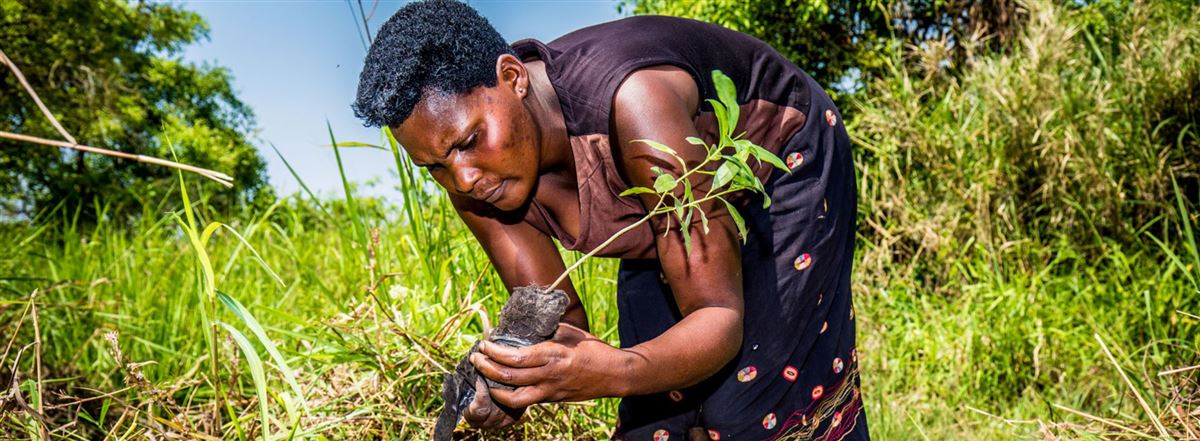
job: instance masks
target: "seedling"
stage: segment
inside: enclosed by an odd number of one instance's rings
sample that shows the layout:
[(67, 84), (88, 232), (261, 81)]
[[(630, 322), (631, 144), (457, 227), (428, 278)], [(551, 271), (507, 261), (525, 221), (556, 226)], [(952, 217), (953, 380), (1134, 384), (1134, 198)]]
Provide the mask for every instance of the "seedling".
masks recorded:
[[(761, 182), (755, 175), (749, 163), (751, 157), (786, 171), (791, 171), (775, 154), (734, 133), (739, 117), (740, 108), (737, 103), (735, 86), (730, 78), (718, 70), (713, 70), (712, 77), (719, 98), (705, 100), (712, 105), (718, 125), (719, 139), (713, 144), (707, 144), (704, 140), (694, 137), (685, 138), (689, 144), (705, 148), (707, 152), (703, 161), (690, 168), (672, 147), (649, 139), (636, 140), (671, 156), (679, 162), (683, 174), (676, 176), (658, 166), (651, 169), (657, 174), (652, 188), (636, 186), (623, 192), (620, 196), (630, 196), (642, 194), (654, 194), (658, 196), (657, 203), (644, 217), (618, 231), (569, 267), (545, 289), (553, 290), (585, 261), (599, 252), (621, 236), (637, 228), (656, 216), (667, 215), (668, 223), (664, 235), (670, 232), (670, 219), (673, 214), (683, 235), (685, 250), (690, 253), (692, 238), (691, 225), (698, 217), (705, 235), (709, 232), (709, 218), (700, 205), (716, 199), (724, 203), (744, 242), (746, 238), (745, 222), (736, 208), (727, 198), (730, 194), (744, 190), (763, 195), (763, 208), (769, 207), (771, 200)], [(690, 179), (694, 175), (710, 175), (713, 184), (702, 195), (695, 192)], [(710, 169), (714, 163), (719, 163), (714, 172)]]

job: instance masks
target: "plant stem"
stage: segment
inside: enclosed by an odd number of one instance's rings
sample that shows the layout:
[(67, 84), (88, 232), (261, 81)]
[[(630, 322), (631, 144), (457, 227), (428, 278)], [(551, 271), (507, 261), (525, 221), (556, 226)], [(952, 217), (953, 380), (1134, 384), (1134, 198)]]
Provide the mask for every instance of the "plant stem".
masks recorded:
[[(662, 194), (654, 209), (653, 208), (646, 216), (616, 232), (605, 241), (577, 260), (554, 280), (546, 289), (548, 291), (554, 289), (566, 279), (568, 275), (581, 266), (583, 262), (592, 257), (608, 246), (618, 238), (648, 221), (655, 215), (668, 213), (669, 211), (662, 209), (666, 194)], [(683, 205), (684, 208), (696, 206), (703, 202), (719, 198), (736, 190), (725, 190), (723, 192), (705, 197)], [(682, 175), (685, 177), (696, 169), (694, 169)]]

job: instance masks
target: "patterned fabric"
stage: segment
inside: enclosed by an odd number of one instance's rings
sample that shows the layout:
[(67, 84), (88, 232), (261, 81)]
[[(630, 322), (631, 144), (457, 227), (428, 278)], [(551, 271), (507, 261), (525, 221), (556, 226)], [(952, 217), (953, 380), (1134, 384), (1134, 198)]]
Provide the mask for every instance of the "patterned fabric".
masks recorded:
[[(626, 398), (620, 405), (620, 419), (614, 438), (624, 440), (684, 440), (693, 427), (702, 427), (713, 440), (869, 440), (860, 390), (853, 309), (850, 288), (856, 208), (856, 193), (849, 139), (832, 102), (822, 93), (814, 93), (809, 121), (780, 152), (793, 172), (774, 172), (765, 186), (774, 203), (764, 211), (758, 201), (750, 201), (741, 208), (747, 222), (749, 241), (742, 247), (745, 308), (743, 347), (735, 360), (707, 381), (687, 389), (661, 394)], [(669, 288), (660, 278), (661, 268), (656, 260), (623, 260), (618, 279), (619, 328), (622, 347), (630, 347), (661, 334), (681, 318)]]

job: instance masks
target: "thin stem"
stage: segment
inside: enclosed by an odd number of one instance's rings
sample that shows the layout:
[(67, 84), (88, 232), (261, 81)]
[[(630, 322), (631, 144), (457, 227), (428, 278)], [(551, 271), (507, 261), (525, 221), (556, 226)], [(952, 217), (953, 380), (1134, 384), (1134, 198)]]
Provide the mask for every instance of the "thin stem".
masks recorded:
[(14, 133), (4, 131), (0, 131), (0, 138), (4, 138), (37, 144), (67, 148), (130, 160), (173, 168), (198, 174), (228, 187), (232, 187), (232, 177), (220, 172), (148, 156), (94, 147), (66, 141), (61, 141)]
[(0, 64), (4, 64), (8, 66), (23, 87), (30, 95), (39, 109), (57, 131), (68, 141), (72, 144), (77, 144), (77, 141), (65, 129), (54, 116), (48, 108), (42, 101), (36, 92), (27, 81), (23, 74), (13, 61), (0, 49)]
[[(577, 260), (545, 289), (549, 291), (554, 289), (568, 277), (568, 275), (581, 266), (584, 261), (598, 253), (618, 238), (632, 230), (643, 224), (656, 215), (668, 213), (670, 211), (663, 211), (663, 204), (666, 195), (662, 194), (654, 209), (649, 212), (646, 216), (616, 232), (605, 241)], [(715, 199), (738, 190), (729, 189), (717, 194), (705, 197), (683, 205), (683, 207), (691, 207), (710, 200)]]
[(547, 291), (554, 289), (567, 278), (567, 276), (580, 266), (585, 261), (599, 252), (609, 245), (619, 237), (646, 222), (657, 213), (656, 211), (663, 202), (666, 197), (661, 195), (655, 209), (642, 218), (616, 232), (605, 241), (580, 258), (563, 272), (559, 277), (546, 288)]

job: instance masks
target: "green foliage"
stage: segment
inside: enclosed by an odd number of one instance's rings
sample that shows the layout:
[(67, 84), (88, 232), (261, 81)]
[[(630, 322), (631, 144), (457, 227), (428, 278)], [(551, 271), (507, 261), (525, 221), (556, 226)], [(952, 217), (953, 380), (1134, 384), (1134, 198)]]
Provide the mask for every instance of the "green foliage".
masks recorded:
[[(0, 0), (0, 46), (22, 71), (49, 108), (80, 143), (156, 157), (169, 157), (168, 141), (174, 144), (181, 162), (226, 172), (235, 178), (234, 190), (203, 184), (214, 207), (234, 207), (253, 200), (270, 201), (273, 197), (265, 177), (265, 163), (247, 138), (254, 128), (252, 113), (234, 94), (227, 69), (183, 63), (178, 56), (183, 47), (206, 37), (207, 26), (199, 16), (171, 4), (101, 0), (22, 1)], [(67, 206), (88, 206), (99, 196), (111, 205), (109, 216), (135, 215), (140, 203), (156, 201), (172, 189), (172, 172), (162, 167), (0, 139), (0, 215), (29, 214), (64, 201)], [(6, 68), (0, 76), (0, 130), (50, 138), (60, 138)], [(93, 218), (97, 215), (86, 207), (83, 216)]]
[[(697, 138), (689, 137), (686, 142), (706, 149), (707, 153), (704, 160), (690, 167), (671, 147), (653, 140), (636, 140), (671, 156), (679, 162), (682, 173), (677, 177), (657, 167), (652, 169), (657, 175), (652, 189), (641, 187), (634, 187), (622, 192), (622, 196), (653, 193), (659, 195), (659, 200), (654, 208), (649, 211), (645, 219), (666, 214), (674, 214), (684, 239), (685, 249), (690, 250), (692, 235), (690, 224), (699, 216), (704, 233), (708, 233), (708, 217), (700, 205), (713, 200), (722, 202), (731, 214), (744, 241), (746, 232), (742, 217), (726, 198), (733, 193), (746, 190), (764, 197), (764, 208), (770, 205), (770, 200), (761, 182), (755, 175), (749, 163), (750, 156), (785, 171), (790, 171), (775, 154), (732, 133), (739, 119), (740, 108), (736, 100), (736, 91), (732, 80), (721, 72), (714, 70), (712, 76), (719, 98), (705, 100), (713, 107), (718, 123), (719, 141), (710, 145)], [(698, 199), (692, 185), (693, 175), (711, 175), (711, 185)], [(710, 164), (717, 166), (714, 172)]]
[[(1015, 2), (1004, 0), (976, 0), (961, 2), (898, 0), (834, 0), (622, 0), (622, 9), (638, 14), (655, 14), (685, 17), (717, 24), (752, 35), (769, 44), (815, 78), (819, 83), (840, 93), (856, 91), (872, 79), (887, 75), (888, 55), (901, 46), (936, 48), (945, 53), (947, 63), (936, 68), (958, 68), (971, 54), (987, 49), (1002, 49), (1007, 47), (1021, 19), (1021, 11)], [(925, 60), (909, 59), (914, 65)]]
[(1200, 36), (1200, 8), (1180, 9), (1159, 3), (1128, 8), (1107, 17), (1106, 28), (1079, 25), (1093, 22), (1096, 5), (1075, 11), (1033, 3), (1030, 23), (1011, 53), (980, 58), (959, 76), (933, 75), (894, 62), (891, 77), (877, 82), (847, 113), (855, 115), (848, 123), (858, 147), (859, 172), (869, 177), (860, 190), (866, 235), (873, 244), (863, 263), (881, 273), (899, 262), (908, 262), (929, 287), (943, 286), (959, 277), (954, 265), (961, 259), (981, 254), (1000, 268), (1037, 268), (1056, 256), (1032, 252), (1038, 245), (1067, 241), (1085, 258), (1102, 258), (1110, 246), (1144, 248), (1143, 233), (1169, 231), (1173, 197), (1170, 173), (1178, 177), (1185, 194), (1196, 191), (1200, 170)]
[[(736, 100), (735, 86), (730, 77), (715, 69), (711, 74), (719, 99), (707, 99), (717, 118), (719, 138), (712, 146), (695, 137), (685, 138), (688, 143), (706, 149), (705, 159), (691, 166), (671, 147), (654, 140), (634, 140), (673, 157), (679, 164), (679, 176), (656, 166), (650, 168), (656, 175), (652, 188), (635, 186), (622, 192), (621, 197), (643, 194), (656, 194), (658, 198), (653, 207), (639, 220), (622, 228), (566, 269), (549, 287), (555, 288), (586, 260), (601, 251), (619, 237), (656, 217), (667, 215), (665, 234), (670, 233), (670, 215), (674, 215), (684, 242), (685, 251), (691, 253), (692, 225), (698, 216), (704, 234), (709, 233), (708, 218), (704, 205), (722, 202), (734, 221), (742, 238), (746, 240), (746, 230), (743, 219), (734, 205), (727, 200), (728, 195), (745, 190), (762, 196), (764, 209), (771, 204), (770, 197), (748, 163), (750, 157), (790, 172), (780, 159), (769, 151), (732, 133), (739, 119), (740, 108)], [(698, 197), (692, 181), (708, 185), (702, 196)], [(705, 174), (711, 178), (702, 178)]]

